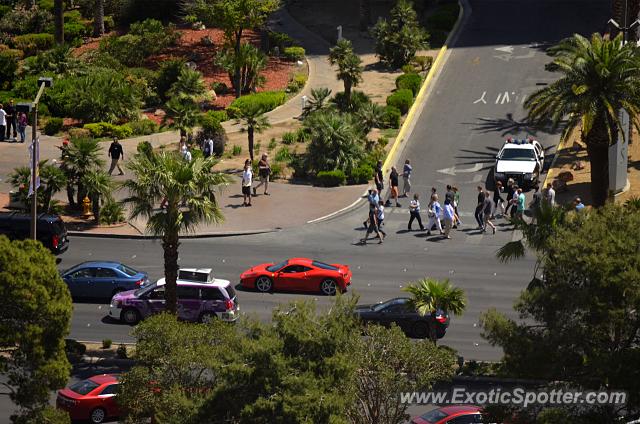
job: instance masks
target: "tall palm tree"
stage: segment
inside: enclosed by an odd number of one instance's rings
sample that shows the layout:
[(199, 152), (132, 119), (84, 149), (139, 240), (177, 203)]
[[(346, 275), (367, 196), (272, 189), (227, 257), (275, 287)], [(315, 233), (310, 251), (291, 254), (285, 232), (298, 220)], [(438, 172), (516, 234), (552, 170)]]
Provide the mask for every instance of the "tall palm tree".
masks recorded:
[[(130, 194), (124, 201), (132, 206), (130, 218), (141, 216), (148, 219), (147, 231), (153, 235), (161, 238), (164, 252), (165, 292), (167, 311), (175, 314), (177, 310), (176, 297), (179, 239), (181, 232), (193, 232), (199, 223), (218, 223), (224, 220), (215, 196), (216, 192), (229, 183), (227, 175), (211, 170), (216, 163), (213, 158), (196, 158), (189, 162), (185, 161), (178, 152), (163, 152), (143, 151), (134, 155), (127, 165), (135, 177), (124, 182), (123, 186)], [(163, 210), (155, 206), (162, 202), (167, 206)]]
[(68, 177), (72, 175), (73, 182), (77, 187), (77, 206), (81, 205), (83, 200), (87, 193), (84, 187), (82, 178), (89, 172), (104, 165), (104, 161), (100, 157), (102, 153), (101, 148), (96, 140), (89, 138), (77, 138), (72, 140), (68, 148), (65, 153), (64, 165), (68, 172)]
[(567, 119), (562, 137), (566, 138), (574, 128), (581, 127), (583, 140), (587, 147), (587, 151), (591, 166), (591, 192), (594, 206), (603, 206), (608, 196), (608, 150), (610, 145), (617, 142), (620, 126), (619, 111), (624, 108), (628, 112), (633, 123), (637, 128), (640, 111), (640, 57), (632, 43), (624, 44), (621, 34), (612, 40), (605, 39), (599, 34), (595, 34), (589, 39), (576, 34), (551, 48), (549, 52), (554, 59), (548, 66), (549, 70), (559, 71), (562, 75), (560, 79), (532, 94), (525, 103), (529, 119), (536, 123), (545, 123), (550, 120), (554, 128), (558, 127), (562, 120)]
[(330, 49), (329, 59), (330, 65), (338, 65), (337, 79), (342, 81), (344, 86), (345, 103), (350, 105), (352, 88), (357, 86), (362, 80), (363, 67), (362, 66), (362, 61), (358, 55), (354, 52), (350, 41), (345, 39), (339, 40), (336, 46)]
[(403, 289), (411, 294), (410, 304), (415, 307), (419, 314), (423, 316), (429, 314), (431, 318), (429, 329), (429, 337), (435, 344), (437, 340), (436, 324), (436, 316), (438, 309), (458, 316), (462, 315), (466, 307), (466, 300), (463, 289), (453, 287), (448, 279), (442, 280), (438, 280), (430, 278), (425, 278)]
[(250, 104), (241, 109), (239, 118), (235, 122), (243, 125), (242, 130), (247, 132), (248, 138), (248, 146), (250, 158), (253, 163), (254, 157), (254, 133), (262, 133), (263, 131), (271, 126), (266, 116), (264, 115), (265, 111), (260, 105)]
[(56, 44), (60, 45), (64, 45), (64, 0), (54, 0), (54, 6), (53, 10), (54, 18), (54, 31)]
[(93, 36), (98, 37), (102, 36), (105, 32), (104, 21), (104, 0), (95, 0), (95, 4), (93, 28)]
[(82, 183), (92, 204), (92, 210), (96, 223), (100, 223), (100, 216), (101, 204), (111, 200), (113, 200), (112, 193), (115, 186), (113, 181), (109, 175), (103, 170), (97, 169), (95, 170), (91, 170), (82, 177)]

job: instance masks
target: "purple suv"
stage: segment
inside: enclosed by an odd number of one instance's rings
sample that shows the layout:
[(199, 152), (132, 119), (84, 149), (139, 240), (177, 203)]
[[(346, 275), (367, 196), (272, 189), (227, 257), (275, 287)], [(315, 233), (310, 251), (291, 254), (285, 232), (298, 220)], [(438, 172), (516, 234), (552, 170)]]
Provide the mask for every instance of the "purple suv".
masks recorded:
[[(214, 279), (210, 269), (180, 269), (178, 274), (177, 289), (177, 301), (178, 317), (183, 320), (194, 322), (207, 322), (216, 318), (233, 323), (239, 317), (239, 307), (235, 291), (228, 280)], [(110, 305), (109, 316), (130, 325), (135, 325), (139, 320), (165, 310), (164, 290), (165, 280), (164, 278), (136, 290), (121, 292), (113, 296)]]

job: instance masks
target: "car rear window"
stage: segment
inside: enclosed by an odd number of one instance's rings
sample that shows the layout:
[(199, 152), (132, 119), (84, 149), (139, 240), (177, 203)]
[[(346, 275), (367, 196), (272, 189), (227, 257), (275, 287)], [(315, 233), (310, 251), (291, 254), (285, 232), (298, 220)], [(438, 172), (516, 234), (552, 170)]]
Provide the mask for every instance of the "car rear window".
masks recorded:
[(286, 266), (288, 264), (288, 260), (286, 260), (276, 264), (266, 267), (266, 270), (270, 272), (274, 272), (279, 270)]
[(204, 272), (192, 271), (183, 270), (179, 270), (178, 279), (187, 281), (200, 282), (205, 282), (209, 281), (209, 274)]
[(230, 299), (234, 299), (236, 296), (236, 292), (234, 288), (233, 288), (231, 285), (231, 284), (226, 287), (225, 288), (228, 294)]
[(58, 219), (52, 222), (52, 227), (55, 233), (58, 234), (62, 234), (66, 233), (66, 229), (62, 220), (60, 219)]
[(437, 409), (426, 413), (421, 416), (422, 419), (425, 420), (430, 423), (435, 423), (442, 419), (447, 417), (449, 415)]
[(139, 273), (135, 270), (125, 265), (121, 264), (117, 266), (117, 270), (118, 269), (126, 274), (131, 277), (132, 277)]
[(74, 384), (69, 387), (70, 390), (81, 395), (85, 395), (89, 393), (95, 389), (99, 386), (98, 384), (90, 380), (84, 380), (82, 381)]
[(312, 264), (314, 266), (321, 269), (337, 271), (339, 268), (332, 265), (327, 264), (323, 262), (317, 261), (313, 261)]

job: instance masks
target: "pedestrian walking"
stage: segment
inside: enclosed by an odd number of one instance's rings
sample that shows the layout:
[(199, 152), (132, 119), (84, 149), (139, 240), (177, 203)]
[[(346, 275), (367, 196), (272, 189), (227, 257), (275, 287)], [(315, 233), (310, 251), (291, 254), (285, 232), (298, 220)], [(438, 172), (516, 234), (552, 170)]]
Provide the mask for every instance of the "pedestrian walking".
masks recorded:
[(438, 228), (440, 235), (444, 234), (440, 220), (442, 213), (442, 208), (438, 200), (438, 195), (434, 193), (431, 197), (431, 200), (428, 207), (428, 214), (429, 220), (427, 226), (427, 236), (431, 235), (431, 230), (434, 225)]
[(444, 234), (447, 239), (451, 239), (450, 233), (453, 226), (455, 219), (455, 213), (452, 202), (445, 198), (445, 202), (443, 210), (443, 217), (445, 226), (444, 229)]
[(368, 192), (367, 200), (369, 204), (369, 211), (367, 219), (363, 222), (363, 226), (364, 228), (368, 228), (370, 224), (370, 219), (372, 210), (376, 209), (380, 201), (380, 198), (378, 193), (376, 189), (370, 189)]
[(390, 196), (387, 202), (387, 206), (391, 206), (391, 199), (393, 199), (397, 208), (402, 206), (398, 203), (399, 189), (398, 191), (399, 181), (399, 174), (395, 166), (392, 166), (390, 173), (389, 179), (390, 185)]
[(458, 228), (458, 226), (462, 226), (464, 224), (463, 223), (460, 218), (459, 214), (458, 209), (460, 202), (460, 195), (459, 190), (456, 185), (452, 187), (452, 188), (454, 192), (454, 201), (453, 205), (455, 214), (455, 219), (453, 228)]
[(14, 99), (10, 99), (8, 104), (5, 109), (6, 115), (6, 138), (11, 140), (11, 129), (13, 129), (13, 140), (15, 140), (17, 136), (17, 122), (16, 107), (14, 103)]
[(552, 183), (547, 183), (547, 185), (545, 193), (544, 198), (548, 205), (552, 207), (556, 205), (555, 198), (556, 193), (553, 187)]
[(209, 137), (204, 140), (203, 145), (203, 154), (205, 158), (206, 158), (210, 157), (213, 153), (214, 144), (212, 139), (210, 138), (212, 137)]
[(251, 192), (253, 173), (251, 167), (251, 162), (248, 158), (245, 162), (242, 177), (242, 191), (244, 203), (243, 204), (245, 207), (252, 206), (251, 201)]
[(378, 207), (377, 210), (377, 219), (378, 231), (386, 238), (387, 234), (386, 233), (383, 229), (385, 216), (384, 211), (384, 205), (382, 201), (379, 201)]
[(257, 194), (257, 189), (263, 185), (264, 185), (264, 193), (262, 194), (269, 196), (268, 190), (268, 186), (271, 170), (268, 160), (268, 156), (266, 153), (262, 155), (260, 160), (258, 163), (258, 170), (260, 181), (258, 185), (253, 188), (253, 195), (256, 196)]
[(374, 180), (377, 192), (381, 194), (384, 188), (383, 172), (382, 167), (383, 167), (383, 163), (380, 159), (377, 163), (375, 171)]
[(532, 219), (532, 223), (536, 223), (536, 218), (538, 214), (538, 210), (541, 208), (543, 201), (543, 195), (538, 184), (535, 184), (533, 188), (534, 188), (534, 192), (532, 196), (532, 200), (529, 205), (529, 212)]
[(522, 191), (521, 190), (518, 185), (514, 183), (512, 186), (512, 190), (511, 201), (510, 200), (511, 207), (509, 213), (510, 213), (510, 217), (513, 218), (516, 216), (518, 208), (518, 190)]
[(124, 154), (122, 146), (119, 142), (118, 137), (113, 137), (113, 140), (110, 146), (108, 151), (108, 155), (111, 159), (111, 165), (108, 172), (110, 176), (116, 167), (119, 171), (119, 175), (125, 175), (120, 165), (119, 166), (119, 161), (121, 158), (124, 159)]
[(403, 169), (403, 193), (402, 197), (407, 197), (408, 195), (411, 191), (411, 179), (412, 167), (409, 159), (406, 159), (405, 162)]
[(494, 203), (491, 198), (489, 191), (484, 191), (483, 210), (483, 216), (484, 220), (482, 232), (486, 232), (486, 227), (489, 226), (492, 228), (492, 232), (495, 236), (496, 231), (496, 227), (492, 222), (493, 209)]
[(502, 217), (505, 213), (505, 202), (501, 195), (503, 187), (502, 182), (497, 181), (495, 185), (494, 192), (493, 191), (494, 213), (492, 219), (497, 216), (498, 209), (501, 211), (498, 217)]
[(525, 207), (526, 201), (526, 197), (521, 188), (518, 188), (516, 192), (515, 198), (516, 208), (515, 217), (522, 220), (524, 216)]
[(419, 194), (415, 193), (411, 201), (409, 206), (409, 210), (410, 216), (408, 224), (408, 231), (412, 231), (412, 224), (414, 220), (417, 220), (421, 231), (425, 229), (422, 223), (420, 213), (420, 209)]
[(28, 125), (28, 121), (27, 116), (24, 112), (20, 112), (18, 118), (17, 125), (18, 123), (18, 133), (20, 137), (20, 142), (24, 144), (26, 137), (26, 128)]
[(477, 205), (474, 214), (476, 220), (478, 224), (478, 229), (484, 230), (484, 219), (483, 215), (484, 199), (485, 198), (484, 193), (482, 186), (477, 186), (478, 193), (477, 200)]
[(4, 109), (2, 104), (0, 104), (0, 142), (4, 142), (5, 138), (5, 128), (7, 124), (6, 117), (6, 112)]
[(511, 211), (513, 204), (512, 199), (513, 201), (514, 189), (515, 181), (511, 178), (507, 179), (507, 184), (504, 190), (506, 194), (506, 205), (504, 213), (505, 215), (509, 212)]
[(378, 195), (377, 190), (373, 189), (369, 191), (368, 202), (369, 200), (369, 215), (368, 220), (364, 223), (368, 223), (367, 227), (367, 231), (365, 237), (360, 241), (365, 245), (371, 233), (375, 232), (378, 238), (380, 239), (379, 243), (383, 243), (384, 236), (380, 233), (379, 229), (378, 218), (378, 208), (381, 201), (380, 200)]

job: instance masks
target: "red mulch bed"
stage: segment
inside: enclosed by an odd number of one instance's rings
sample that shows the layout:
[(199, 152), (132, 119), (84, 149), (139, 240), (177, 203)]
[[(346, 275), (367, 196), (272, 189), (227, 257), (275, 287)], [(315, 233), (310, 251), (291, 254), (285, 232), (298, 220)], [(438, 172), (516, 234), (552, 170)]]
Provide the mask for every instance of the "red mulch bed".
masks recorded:
[[(160, 63), (172, 57), (182, 57), (189, 61), (194, 62), (197, 66), (197, 70), (201, 72), (208, 88), (215, 82), (222, 82), (231, 88), (231, 82), (226, 72), (214, 65), (214, 57), (222, 48), (224, 44), (224, 34), (222, 30), (214, 28), (198, 30), (184, 28), (178, 30), (182, 35), (176, 46), (167, 49), (160, 54), (151, 57), (146, 60), (145, 66), (156, 70)], [(293, 72), (295, 72), (296, 65), (273, 57), (269, 57), (267, 67), (262, 73), (266, 80), (265, 84), (257, 91), (268, 91), (285, 89)], [(99, 48), (100, 39), (96, 38), (74, 50), (74, 55), (79, 56), (88, 51)], [(210, 104), (212, 108), (226, 108), (235, 98), (232, 94), (218, 96), (216, 100)], [(243, 41), (259, 46), (259, 37), (254, 31), (245, 31)], [(214, 45), (205, 45), (201, 40), (208, 35)], [(158, 120), (155, 116), (147, 114), (151, 119)]]

